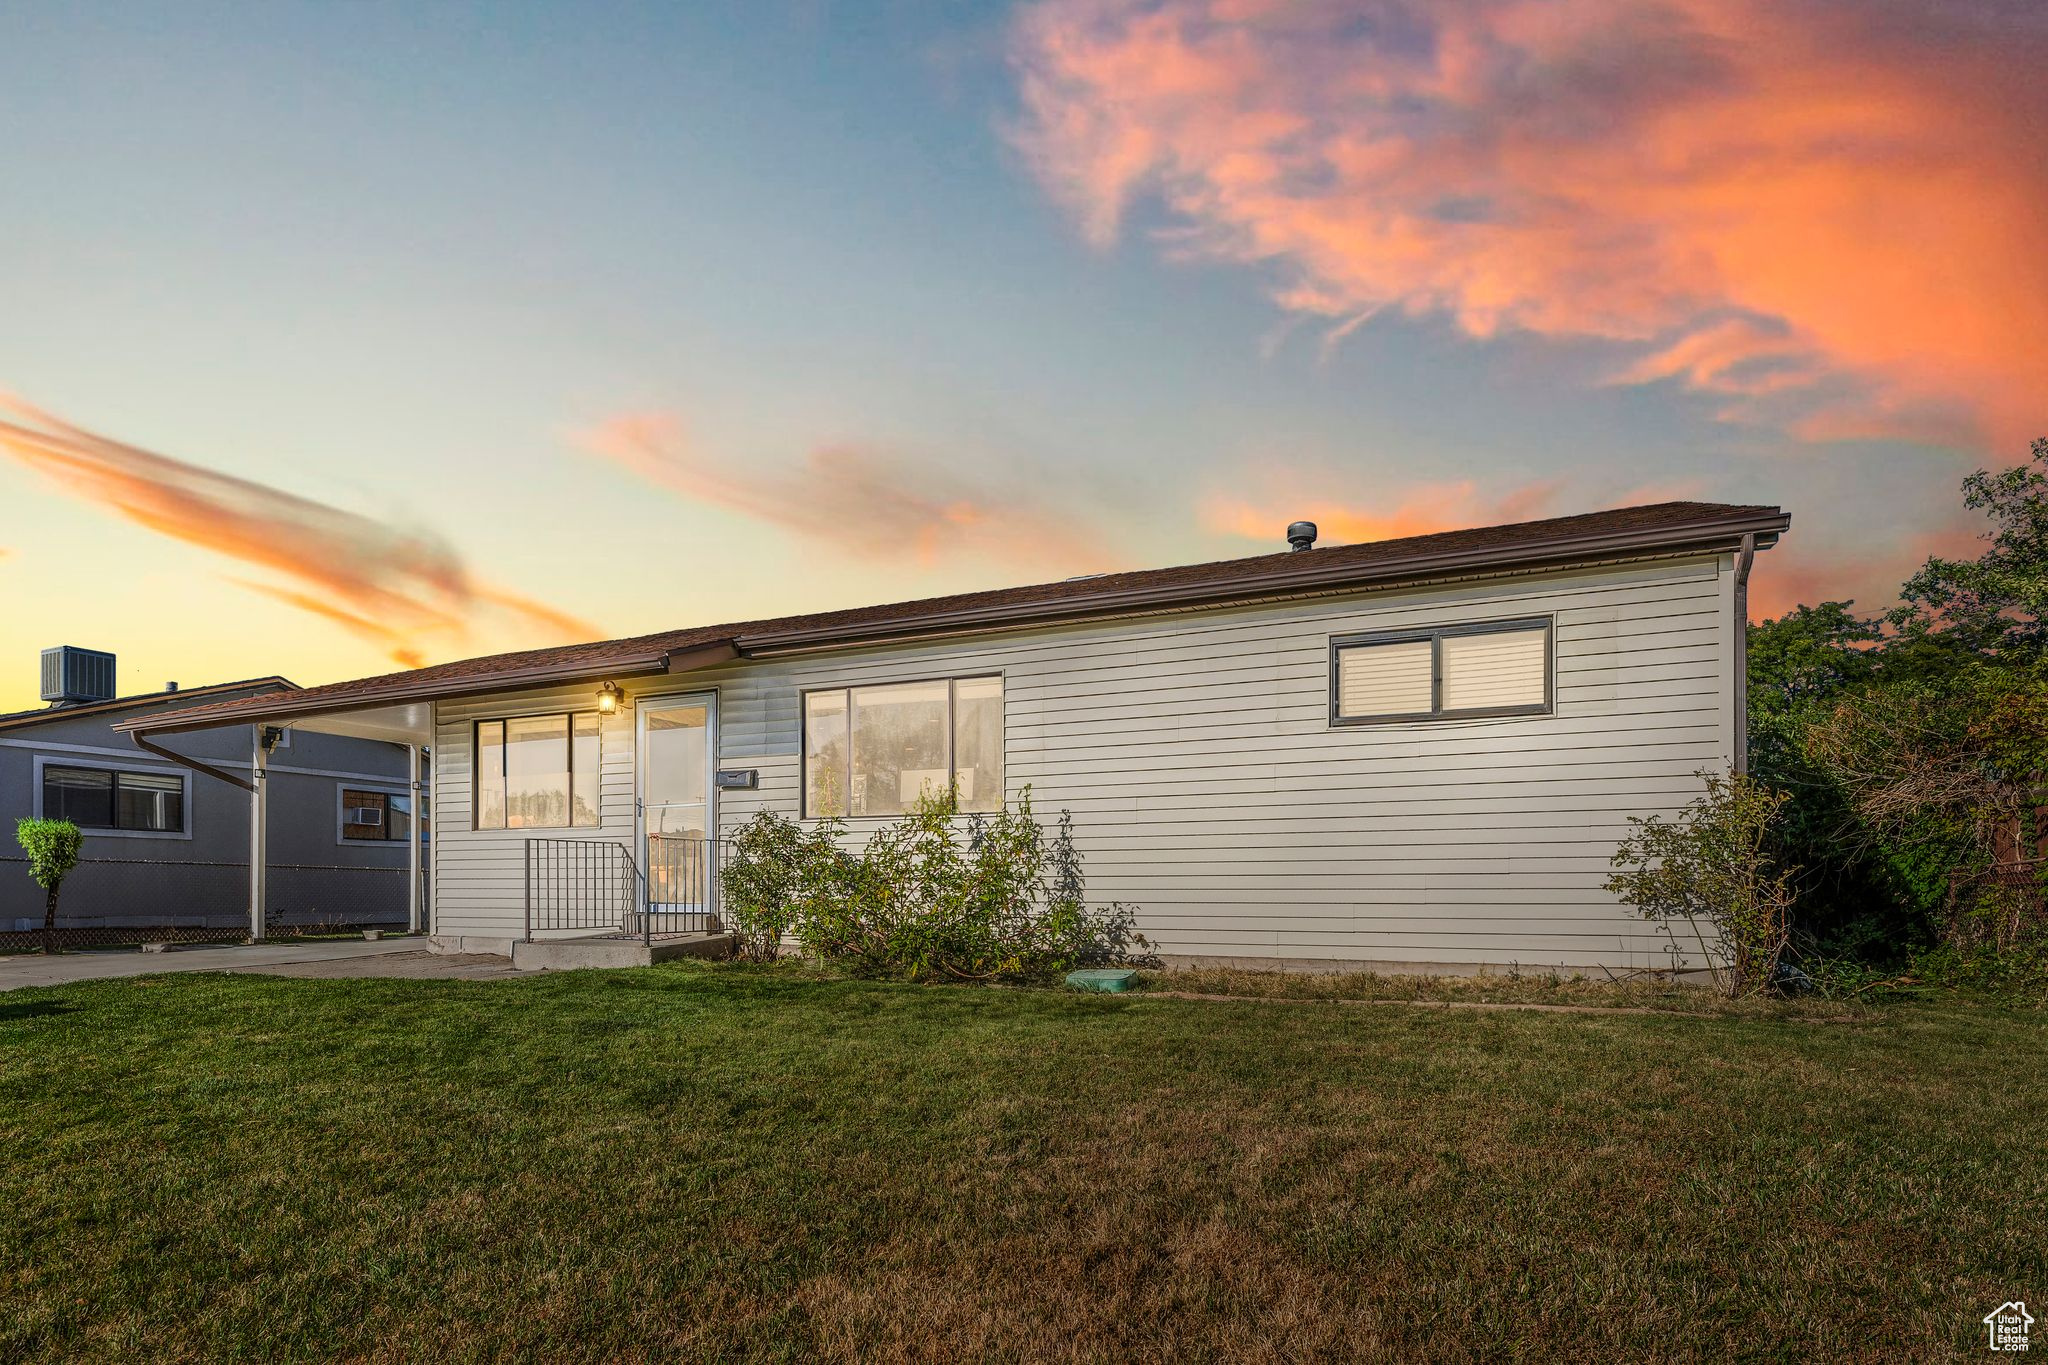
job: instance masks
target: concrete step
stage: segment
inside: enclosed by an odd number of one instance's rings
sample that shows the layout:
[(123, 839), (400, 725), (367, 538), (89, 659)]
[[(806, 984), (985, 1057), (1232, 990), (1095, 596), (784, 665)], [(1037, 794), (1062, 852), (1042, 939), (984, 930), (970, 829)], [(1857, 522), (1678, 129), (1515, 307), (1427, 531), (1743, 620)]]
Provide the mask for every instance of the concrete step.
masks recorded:
[(660, 937), (649, 943), (623, 938), (570, 938), (530, 942), (514, 941), (509, 944), (512, 967), (519, 970), (568, 970), (641, 966), (682, 957), (725, 958), (733, 951), (736, 936), (728, 933)]

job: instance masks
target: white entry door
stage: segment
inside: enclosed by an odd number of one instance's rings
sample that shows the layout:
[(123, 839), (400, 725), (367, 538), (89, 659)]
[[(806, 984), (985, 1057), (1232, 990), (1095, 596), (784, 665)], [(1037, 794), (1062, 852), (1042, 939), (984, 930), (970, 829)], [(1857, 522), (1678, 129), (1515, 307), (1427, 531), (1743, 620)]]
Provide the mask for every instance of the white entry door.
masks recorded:
[(688, 908), (709, 905), (713, 862), (708, 842), (715, 832), (715, 695), (701, 694), (684, 697), (645, 700), (638, 706), (640, 803), (644, 866), (651, 908)]

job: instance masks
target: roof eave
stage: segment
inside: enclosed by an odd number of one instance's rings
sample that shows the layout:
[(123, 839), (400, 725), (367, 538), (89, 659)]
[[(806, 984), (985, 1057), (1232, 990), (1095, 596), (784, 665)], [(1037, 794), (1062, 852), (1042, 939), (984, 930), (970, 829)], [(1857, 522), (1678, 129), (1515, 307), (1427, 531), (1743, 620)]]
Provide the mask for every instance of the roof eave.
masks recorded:
[[(594, 678), (633, 677), (706, 666), (713, 659), (698, 656), (719, 653), (716, 646), (709, 650), (645, 652), (517, 670), (482, 676), (465, 676), (411, 684), (401, 683), (308, 702), (296, 694), (280, 694), (273, 705), (263, 706), (253, 704), (197, 716), (180, 717), (175, 712), (116, 725), (115, 730), (132, 734), (171, 734), (250, 722), (334, 714), (402, 703), (483, 695)], [(729, 642), (723, 648), (724, 657), (733, 657)]]
[(114, 725), (115, 730), (132, 734), (171, 734), (235, 724), (340, 713), (400, 703), (480, 696), (585, 680), (690, 672), (735, 658), (920, 638), (971, 631), (1085, 620), (1137, 611), (1260, 600), (1306, 592), (1386, 586), (1453, 575), (1557, 567), (1632, 555), (1732, 551), (1752, 536), (1756, 548), (1767, 548), (1789, 527), (1789, 514), (1775, 510), (1654, 528), (1567, 536), (1546, 543), (1482, 547), (1464, 551), (1430, 551), (1338, 568), (1317, 553), (1304, 554), (1302, 566), (1164, 587), (1142, 587), (896, 618), (754, 633), (673, 650), (652, 650), (419, 682), (399, 679), (387, 685), (309, 701), (297, 692), (182, 719), (176, 711)]
[(1738, 549), (1744, 535), (1756, 536), (1756, 548), (1768, 548), (1789, 525), (1789, 515), (1781, 511), (1766, 515), (1718, 519), (1685, 526), (1570, 537), (1545, 545), (1484, 548), (1456, 553), (1431, 552), (1336, 570), (1310, 562), (1297, 571), (1251, 575), (1169, 588), (1150, 588), (921, 616), (910, 622), (867, 622), (747, 635), (739, 641), (742, 653), (758, 656), (959, 632), (979, 628), (1044, 624), (1161, 607), (1196, 606), (1287, 595), (1303, 591), (1382, 586), (1452, 574), (1561, 566), (1634, 553), (1712, 552)]
[[(0, 718), (0, 731), (56, 721), (110, 715), (144, 706), (187, 699), (201, 699), (220, 692), (273, 685), (282, 690), (300, 690), (297, 684), (279, 674), (264, 677), (115, 699), (64, 706), (50, 706), (38, 711)], [(110, 728), (121, 729), (124, 723), (116, 723)]]

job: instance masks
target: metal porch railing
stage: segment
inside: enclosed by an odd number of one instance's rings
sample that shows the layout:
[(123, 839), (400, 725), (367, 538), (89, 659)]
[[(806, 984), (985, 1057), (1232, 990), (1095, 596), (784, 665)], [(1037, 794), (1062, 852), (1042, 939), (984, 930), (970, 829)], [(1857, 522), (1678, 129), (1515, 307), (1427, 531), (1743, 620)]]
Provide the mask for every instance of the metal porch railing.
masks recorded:
[(569, 932), (650, 940), (658, 936), (711, 933), (723, 928), (718, 902), (724, 841), (688, 837), (652, 836), (648, 841), (649, 865), (643, 872), (626, 845), (610, 840), (537, 837), (525, 840), (524, 896), (526, 941), (532, 942), (536, 933)]
[(720, 896), (727, 844), (722, 840), (698, 837), (649, 835), (647, 845), (645, 917), (651, 934), (693, 934), (721, 932), (723, 925)]

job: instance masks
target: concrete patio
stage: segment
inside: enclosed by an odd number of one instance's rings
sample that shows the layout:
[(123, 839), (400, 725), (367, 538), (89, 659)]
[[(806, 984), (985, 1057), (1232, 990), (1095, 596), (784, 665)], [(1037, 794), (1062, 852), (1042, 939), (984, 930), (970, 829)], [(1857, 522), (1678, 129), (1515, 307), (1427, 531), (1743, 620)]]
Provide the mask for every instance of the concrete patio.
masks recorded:
[(77, 951), (48, 957), (37, 954), (0, 957), (0, 991), (175, 972), (220, 971), (321, 978), (502, 979), (523, 975), (503, 956), (433, 953), (419, 937), (377, 941), (343, 940), (287, 944), (175, 947), (159, 953), (135, 950)]

